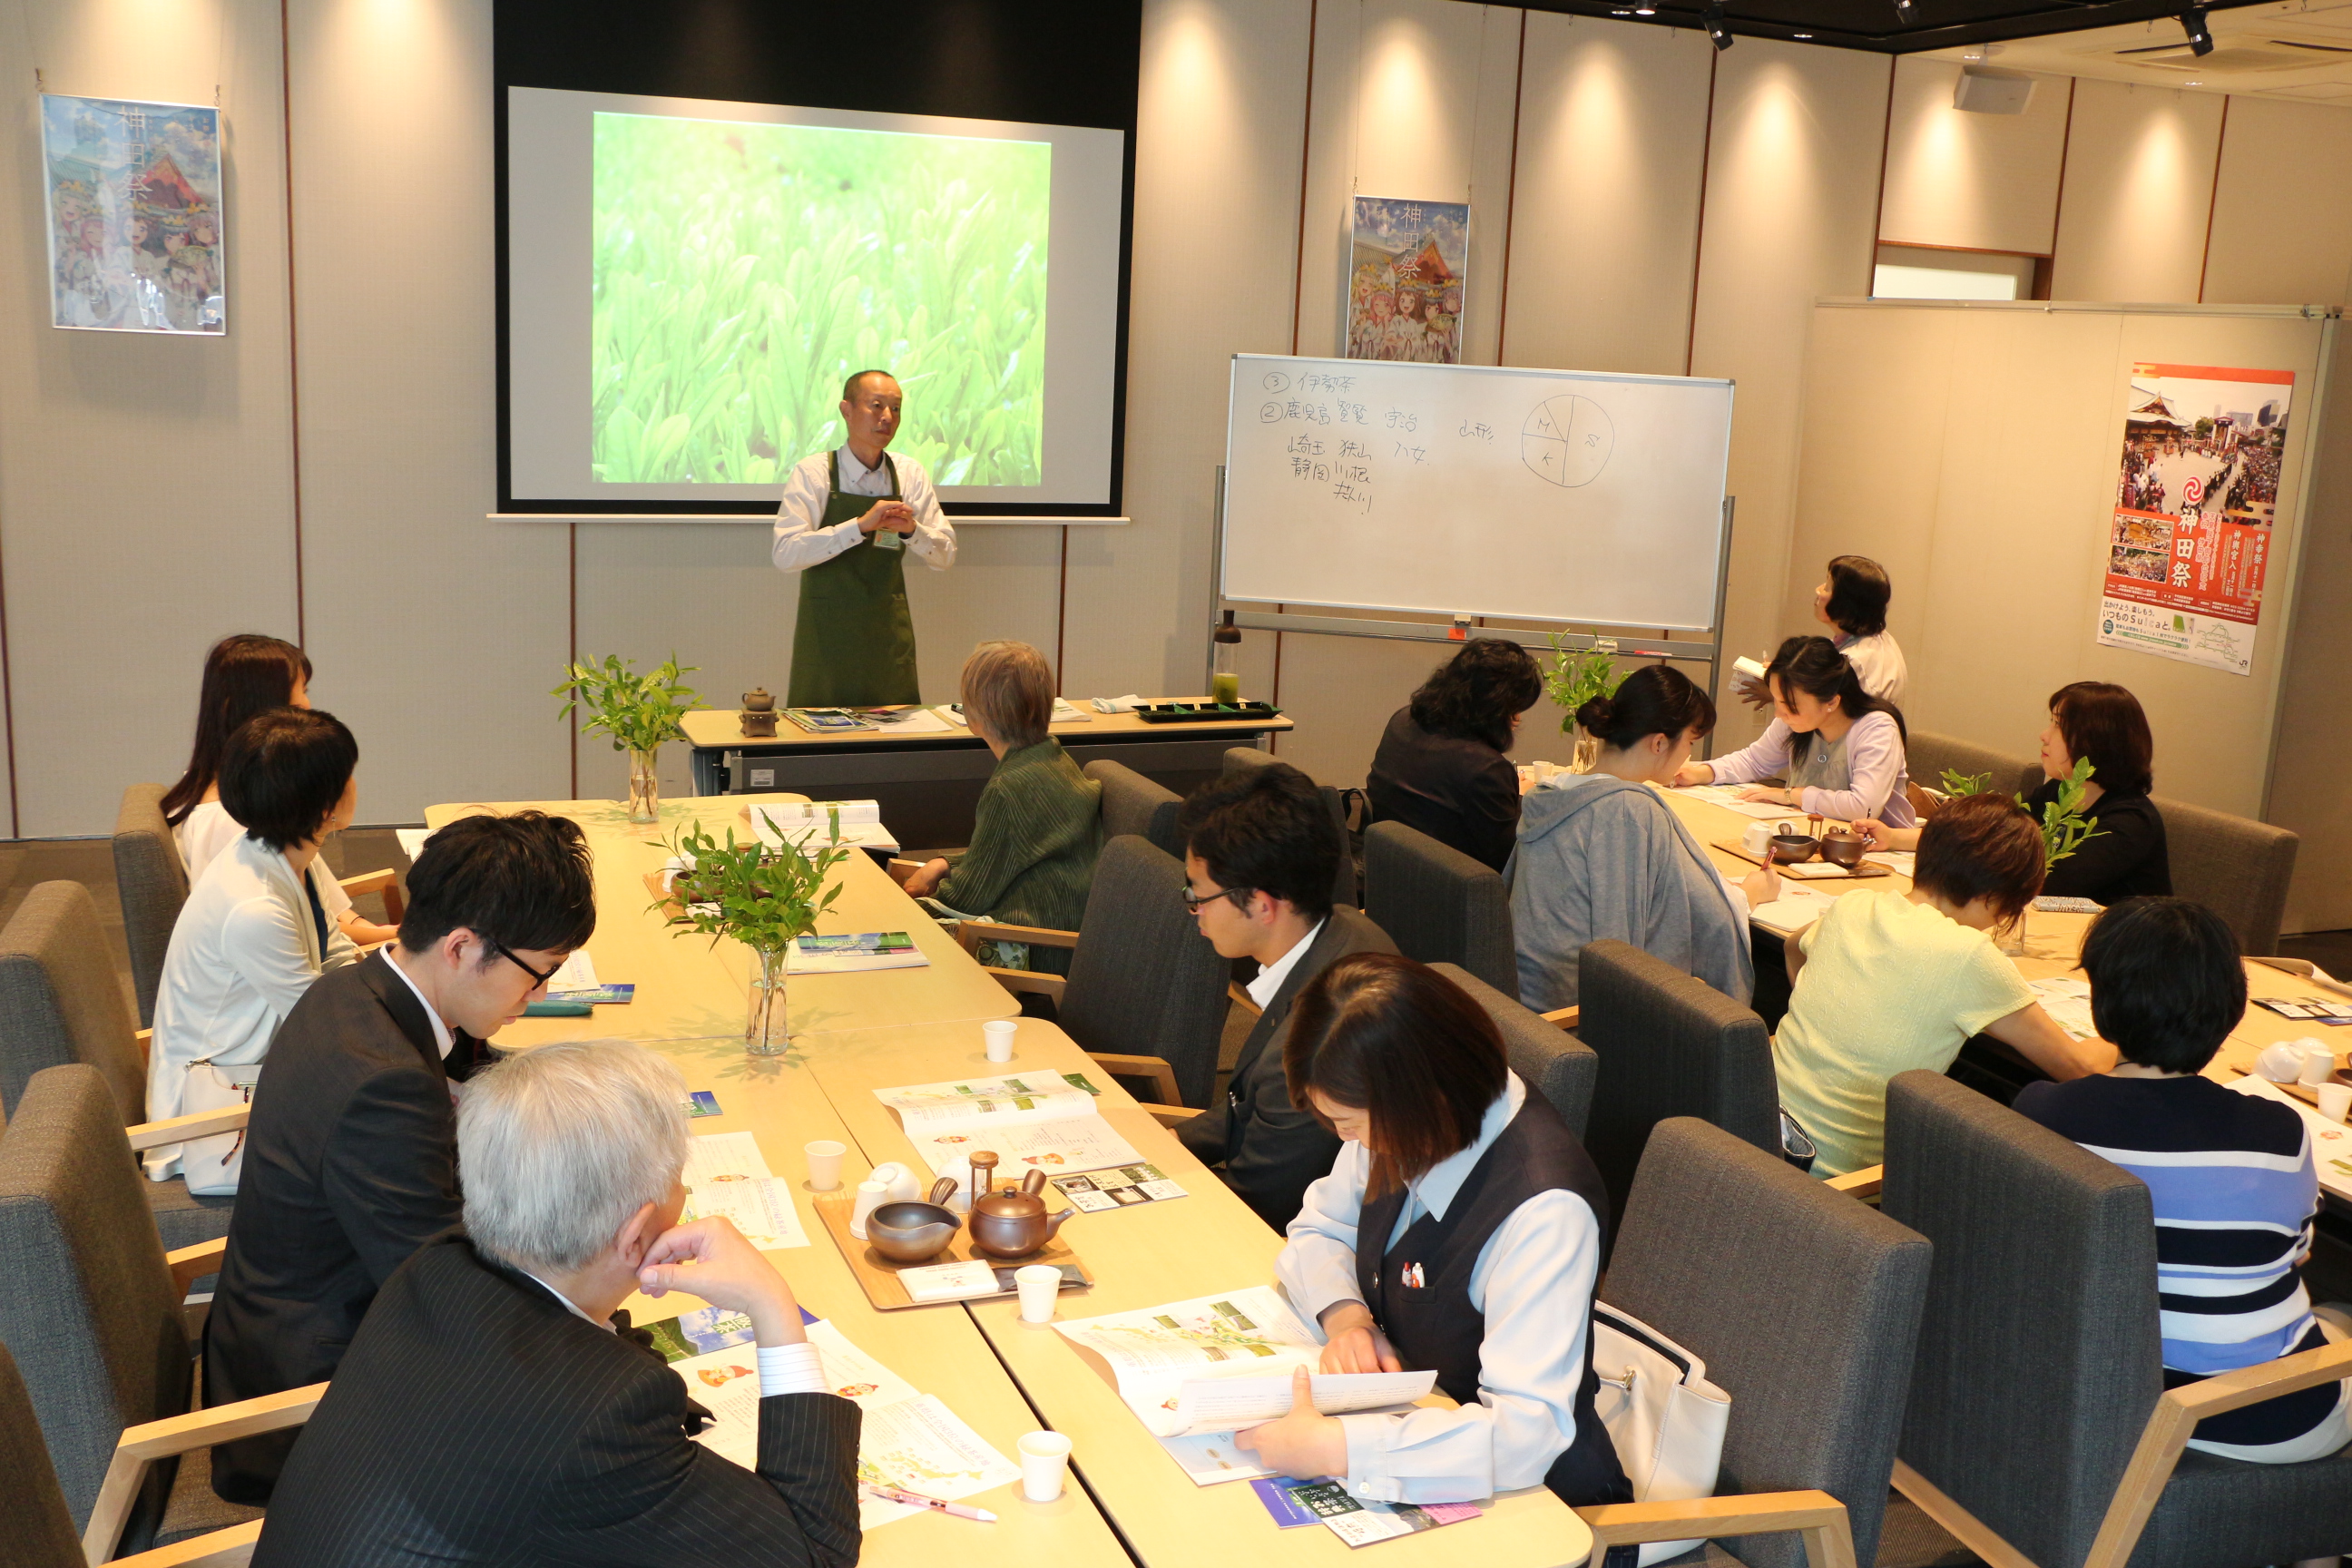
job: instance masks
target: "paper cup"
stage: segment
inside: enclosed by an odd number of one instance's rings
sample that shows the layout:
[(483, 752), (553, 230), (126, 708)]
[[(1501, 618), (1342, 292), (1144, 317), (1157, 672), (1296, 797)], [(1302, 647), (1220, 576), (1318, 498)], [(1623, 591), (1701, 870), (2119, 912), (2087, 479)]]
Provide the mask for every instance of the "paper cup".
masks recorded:
[(894, 1200), (890, 1188), (885, 1182), (869, 1179), (860, 1183), (856, 1190), (853, 1215), (848, 1226), (851, 1236), (861, 1240), (866, 1239), (866, 1220), (875, 1208)]
[(1055, 1315), (1057, 1296), (1063, 1281), (1061, 1271), (1055, 1266), (1038, 1264), (1022, 1267), (1014, 1271), (1022, 1321), (1033, 1323), (1049, 1322)]
[(2321, 1114), (2335, 1121), (2345, 1122), (2348, 1112), (2352, 1112), (2352, 1085), (2331, 1081), (2319, 1084), (2316, 1089), (2317, 1106)]
[(2299, 1081), (2305, 1086), (2315, 1086), (2326, 1083), (2333, 1077), (2337, 1066), (2335, 1053), (2323, 1044), (2298, 1042), (2302, 1050), (2302, 1062)]
[(990, 1020), (982, 1024), (986, 1058), (992, 1062), (1008, 1062), (1013, 1058), (1013, 1046), (1016, 1026), (1013, 1020)]
[(826, 1192), (837, 1189), (841, 1184), (841, 1171), (847, 1146), (838, 1141), (820, 1140), (805, 1143), (804, 1150), (808, 1165), (808, 1184), (812, 1191)]
[(1067, 1436), (1049, 1431), (1036, 1431), (1023, 1436), (1016, 1444), (1022, 1473), (1024, 1495), (1033, 1502), (1050, 1502), (1059, 1498), (1064, 1489), (1065, 1472), (1073, 1444)]

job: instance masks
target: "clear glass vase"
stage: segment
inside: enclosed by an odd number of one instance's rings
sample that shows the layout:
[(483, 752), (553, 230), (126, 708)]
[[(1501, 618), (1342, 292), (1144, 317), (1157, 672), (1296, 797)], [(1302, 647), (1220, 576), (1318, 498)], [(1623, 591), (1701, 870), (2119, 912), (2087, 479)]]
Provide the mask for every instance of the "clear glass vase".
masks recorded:
[(1590, 773), (1597, 764), (1601, 748), (1600, 740), (1579, 726), (1574, 728), (1574, 747), (1571, 761), (1567, 771), (1578, 774)]
[(660, 795), (656, 771), (658, 748), (629, 752), (629, 791), (627, 800), (627, 816), (630, 823), (647, 824), (657, 822), (659, 817)]
[(2015, 958), (2028, 956), (2027, 928), (2031, 911), (2030, 908), (2021, 912), (2014, 921), (1997, 929), (1994, 934), (1997, 950), (2005, 956)]
[(787, 1013), (786, 990), (788, 960), (785, 950), (766, 951), (751, 949), (746, 1036), (746, 1053), (761, 1058), (784, 1055), (790, 1044)]

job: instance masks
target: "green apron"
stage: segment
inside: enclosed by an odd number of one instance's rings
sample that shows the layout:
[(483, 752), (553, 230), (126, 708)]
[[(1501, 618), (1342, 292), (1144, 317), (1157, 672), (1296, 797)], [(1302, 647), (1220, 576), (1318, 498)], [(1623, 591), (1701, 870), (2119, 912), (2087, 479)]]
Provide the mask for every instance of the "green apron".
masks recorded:
[[(877, 533), (868, 533), (849, 550), (802, 572), (788, 707), (878, 706), (920, 702), (914, 636), (904, 581), (905, 551), (877, 548)], [(891, 488), (887, 498), (845, 493), (840, 489), (837, 450), (827, 459), (831, 490), (819, 527), (830, 528), (863, 516), (878, 500), (901, 500), (894, 466), (884, 457)]]

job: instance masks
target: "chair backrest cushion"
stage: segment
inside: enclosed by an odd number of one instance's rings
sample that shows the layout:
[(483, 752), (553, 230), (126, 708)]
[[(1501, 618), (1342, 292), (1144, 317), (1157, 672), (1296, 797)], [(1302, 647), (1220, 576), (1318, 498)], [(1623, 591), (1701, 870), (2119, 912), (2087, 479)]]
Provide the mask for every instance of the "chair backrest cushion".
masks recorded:
[(122, 1427), (186, 1412), (194, 1363), (157, 1232), (148, 1212), (110, 1090), (95, 1068), (76, 1064), (48, 1068), (32, 1080), (0, 1138), (0, 1342), (12, 1353), (24, 1379), (77, 1531), (87, 1520)]
[(2265, 956), (2275, 952), (2299, 845), (2299, 836), (2287, 829), (2166, 797), (2151, 797), (2163, 822), (2173, 893), (2211, 907), (2231, 928), (2247, 955)]
[[(1336, 904), (1359, 905), (1354, 860), (1349, 847), (1347, 812), (1341, 791), (1332, 784), (1317, 785), (1329, 811), (1342, 847), (1331, 900)], [(1225, 751), (1222, 775), (1228, 780), (1248, 769), (1268, 766), (1281, 760), (1270, 753), (1252, 747), (1234, 747)], [(1181, 856), (1181, 845), (1175, 852)]]
[[(1601, 1296), (1698, 1355), (1732, 1400), (1717, 1488), (1721, 1495), (1819, 1488), (1847, 1504), (1859, 1563), (1874, 1561), (1930, 1267), (1930, 1245), (1916, 1233), (1723, 1131), (1692, 1118), (1661, 1121), (1647, 1144), (1623, 1216)], [(1798, 1538), (1787, 1534), (1729, 1540), (1724, 1546), (1751, 1568), (1794, 1568), (1804, 1560)]]
[(1081, 772), (1102, 785), (1101, 805), (1102, 837), (1106, 839), (1123, 835), (1140, 836), (1164, 852), (1181, 859), (1182, 841), (1175, 826), (1181, 802), (1180, 795), (1118, 762), (1106, 759), (1087, 763)]
[(6, 1509), (6, 1528), (0, 1531), (0, 1568), (68, 1568), (83, 1561), (72, 1521), (56, 1480), (35, 1412), (12, 1355), (0, 1344), (0, 1469), (17, 1500)]
[(1915, 728), (1906, 731), (1906, 757), (1908, 775), (1914, 782), (1940, 791), (1945, 770), (1971, 777), (1990, 774), (1990, 788), (2000, 793), (2025, 793), (2042, 782), (2038, 760), (1997, 751), (1952, 736)]
[(1485, 1009), (1501, 1034), (1511, 1070), (1545, 1098), (1580, 1140), (1585, 1135), (1600, 1063), (1594, 1052), (1576, 1037), (1459, 965), (1440, 962), (1432, 967), (1462, 987)]
[(2149, 1193), (2141, 1181), (2060, 1135), (1940, 1075), (1915, 1069), (1891, 1080), (1886, 1099), (1885, 1214), (1927, 1237), (1936, 1251), (1899, 1455), (1931, 1483), (2043, 1568), (2074, 1568), (2084, 1560), (2161, 1386), (2155, 1230)]
[(171, 934), (190, 887), (184, 863), (161, 805), (166, 785), (136, 783), (125, 789), (112, 840), (114, 869), (139, 1010), (139, 1026), (150, 1026)]
[(12, 1116), (27, 1080), (41, 1069), (68, 1062), (84, 1062), (101, 1072), (119, 1107), (118, 1128), (144, 1119), (145, 1074), (131, 1019), (92, 899), (81, 883), (59, 880), (38, 884), (0, 931), (0, 1103)]
[(1517, 971), (1508, 892), (1500, 874), (1480, 861), (1400, 822), (1376, 822), (1366, 828), (1363, 838), (1365, 912), (1387, 931), (1402, 953), (1424, 963), (1457, 964), (1507, 995), (1517, 996)]
[(1185, 1106), (1205, 1109), (1213, 1089), (1231, 970), (1182, 905), (1185, 874), (1180, 860), (1131, 834), (1108, 839), (1099, 856), (1058, 1014), (1058, 1023), (1083, 1049), (1156, 1056), (1171, 1063)]
[(1599, 1057), (1600, 1070), (1586, 1142), (1614, 1203), (1622, 1206), (1653, 1126), (1668, 1117), (1693, 1116), (1719, 1127), (1770, 1153), (1779, 1149), (1779, 1100), (1769, 1035), (1756, 1013), (1675, 966), (1622, 942), (1606, 939), (1588, 943), (1580, 952), (1578, 1037)]

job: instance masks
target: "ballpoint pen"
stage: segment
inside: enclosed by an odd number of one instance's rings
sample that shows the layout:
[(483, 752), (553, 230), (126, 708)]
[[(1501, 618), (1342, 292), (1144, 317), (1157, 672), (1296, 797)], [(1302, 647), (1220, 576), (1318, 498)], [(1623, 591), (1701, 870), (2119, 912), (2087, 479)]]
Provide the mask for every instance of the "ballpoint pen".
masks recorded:
[(860, 1482), (862, 1491), (877, 1499), (939, 1511), (983, 1522), (995, 1522), (998, 1517), (992, 1511), (929, 1497), (894, 1487)]

